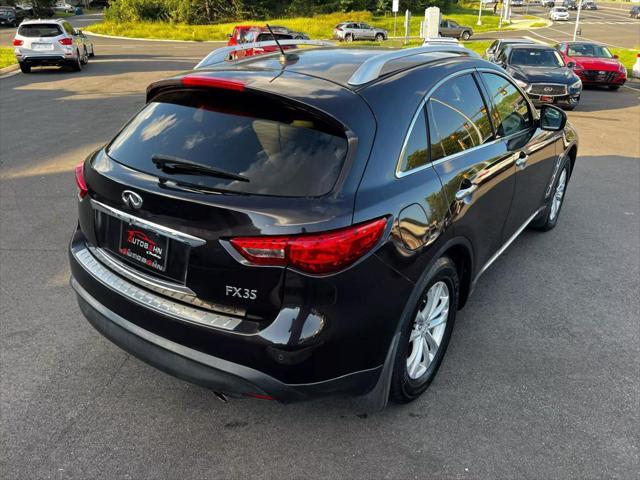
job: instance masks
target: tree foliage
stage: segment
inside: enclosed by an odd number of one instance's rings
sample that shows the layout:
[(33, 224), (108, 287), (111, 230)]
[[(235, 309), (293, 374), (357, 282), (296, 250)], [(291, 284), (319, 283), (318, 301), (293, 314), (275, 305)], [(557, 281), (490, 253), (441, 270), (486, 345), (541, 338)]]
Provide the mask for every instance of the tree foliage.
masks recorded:
[[(358, 11), (369, 11), (377, 15), (391, 13), (392, 0), (112, 0), (105, 14), (107, 20), (116, 21), (159, 20), (181, 22), (192, 24), (206, 24), (238, 20), (247, 18), (260, 19), (290, 16), (310, 16), (324, 13)], [(428, 6), (438, 6), (445, 11), (454, 0), (400, 0), (399, 10), (401, 14), (407, 9), (418, 15)]]

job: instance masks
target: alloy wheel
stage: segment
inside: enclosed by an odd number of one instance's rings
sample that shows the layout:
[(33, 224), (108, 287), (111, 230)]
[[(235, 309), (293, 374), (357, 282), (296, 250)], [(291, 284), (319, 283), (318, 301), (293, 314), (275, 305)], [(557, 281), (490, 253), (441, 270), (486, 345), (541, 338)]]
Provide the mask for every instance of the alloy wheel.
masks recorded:
[(409, 338), (409, 349), (406, 363), (408, 377), (415, 381), (424, 375), (435, 357), (445, 332), (449, 309), (450, 300), (449, 288), (445, 282), (440, 281), (431, 286), (422, 305), (418, 311)]
[(552, 198), (550, 215), (549, 216), (550, 220), (554, 220), (558, 214), (560, 207), (562, 204), (564, 194), (566, 186), (567, 176), (567, 169), (563, 169), (557, 184), (554, 194)]

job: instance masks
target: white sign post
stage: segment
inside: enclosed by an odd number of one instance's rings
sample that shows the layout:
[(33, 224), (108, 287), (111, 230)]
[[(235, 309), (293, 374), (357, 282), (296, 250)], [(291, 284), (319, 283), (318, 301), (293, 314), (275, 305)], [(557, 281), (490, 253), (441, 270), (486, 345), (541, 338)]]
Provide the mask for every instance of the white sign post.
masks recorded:
[(425, 17), (421, 34), (421, 36), (426, 40), (440, 37), (439, 36), (439, 29), (441, 17), (440, 9), (437, 7), (430, 7), (425, 10)]
[(397, 28), (397, 13), (399, 9), (399, 0), (393, 0), (392, 7), (392, 11), (394, 14), (394, 37), (396, 36)]
[(405, 12), (405, 37), (404, 44), (408, 43), (408, 39), (410, 32), (410, 28), (411, 12), (407, 9)]
[(482, 25), (482, 21), (481, 19), (484, 0), (480, 0), (479, 3), (479, 9), (478, 16), (477, 25)]
[(582, 7), (582, 0), (579, 0), (576, 18), (573, 36), (573, 41), (576, 41), (576, 38), (579, 32), (579, 27), (580, 15)]

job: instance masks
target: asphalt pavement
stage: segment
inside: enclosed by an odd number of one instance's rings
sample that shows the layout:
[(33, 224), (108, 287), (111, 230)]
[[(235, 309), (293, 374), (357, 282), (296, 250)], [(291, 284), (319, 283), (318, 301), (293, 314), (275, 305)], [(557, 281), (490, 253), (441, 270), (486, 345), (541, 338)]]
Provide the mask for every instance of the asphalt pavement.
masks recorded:
[(640, 91), (624, 88), (618, 91), (586, 90), (577, 110), (568, 114), (580, 133), (579, 156), (557, 228), (547, 233), (526, 231), (484, 275), (465, 309), (459, 313), (449, 350), (436, 380), (420, 399), (406, 406), (391, 406), (381, 414), (365, 415), (353, 400), (333, 399), (286, 406), (256, 399), (221, 403), (211, 392), (170, 377), (135, 359), (100, 336), (81, 316), (68, 283), (67, 243), (76, 223), (76, 197), (72, 168), (94, 149), (106, 142), (144, 103), (144, 90), (150, 82), (190, 68), (216, 45), (198, 43), (142, 42), (94, 37), (97, 55), (80, 74), (49, 68), (0, 80), (0, 477), (9, 479), (298, 478), (637, 479), (640, 412), (639, 352), (640, 230)]

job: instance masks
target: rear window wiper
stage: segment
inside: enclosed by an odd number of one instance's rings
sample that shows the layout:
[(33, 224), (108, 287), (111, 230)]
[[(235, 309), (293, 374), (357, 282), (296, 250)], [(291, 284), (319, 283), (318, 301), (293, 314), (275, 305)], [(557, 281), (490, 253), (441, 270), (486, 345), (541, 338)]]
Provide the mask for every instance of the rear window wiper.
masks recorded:
[(151, 157), (153, 163), (165, 173), (199, 174), (209, 176), (247, 182), (251, 181), (247, 177), (220, 169), (215, 168), (188, 160), (168, 155), (160, 154), (155, 154)]

